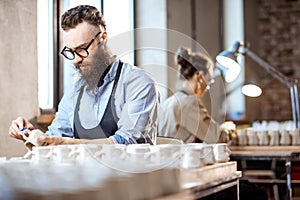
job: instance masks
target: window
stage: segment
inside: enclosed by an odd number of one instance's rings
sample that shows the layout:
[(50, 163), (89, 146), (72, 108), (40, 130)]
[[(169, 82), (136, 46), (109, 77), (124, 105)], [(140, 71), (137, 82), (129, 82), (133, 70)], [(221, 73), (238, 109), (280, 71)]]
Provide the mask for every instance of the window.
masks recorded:
[[(233, 42), (237, 40), (244, 41), (244, 25), (243, 4), (243, 0), (233, 0), (231, 1), (224, 1), (224, 48), (227, 49), (233, 44)], [(226, 90), (227, 95), (226, 100), (227, 106), (226, 104), (227, 109), (226, 113), (228, 118), (234, 120), (238, 120), (243, 118), (245, 113), (245, 98), (241, 91), (241, 87), (244, 82), (244, 74), (243, 59), (241, 62), (241, 71), (239, 75), (235, 81), (226, 85), (227, 91)]]
[[(63, 91), (67, 91), (72, 85), (73, 81), (73, 71), (74, 73), (73, 61), (67, 59), (63, 59)], [(78, 0), (65, 0), (64, 3), (64, 7), (63, 12), (69, 9), (78, 5), (82, 4), (82, 1)], [(84, 3), (88, 5), (90, 5), (94, 6), (100, 10), (101, 10), (101, 6), (99, 1), (95, 0), (86, 0)], [(62, 46), (64, 46), (63, 44)]]
[[(60, 39), (61, 35), (54, 39), (54, 32), (55, 22), (59, 21), (58, 17), (53, 13), (62, 13), (72, 7), (82, 4), (83, 0), (65, 0), (62, 2), (58, 0), (49, 0), (51, 1), (38, 0), (38, 53), (39, 81), (38, 85), (39, 103), (40, 108), (45, 109), (55, 108), (57, 103), (62, 96), (60, 94), (69, 89), (73, 82), (73, 74), (74, 72), (73, 61), (61, 58), (61, 62), (54, 62), (54, 56), (59, 55), (61, 48), (65, 45), (55, 41)], [(134, 46), (133, 33), (134, 0), (85, 0), (84, 4), (92, 5), (102, 11), (105, 20), (107, 24), (108, 40), (108, 44), (112, 51), (114, 53), (125, 62), (134, 63), (134, 52), (132, 51)]]
[(37, 20), (38, 32), (37, 36), (38, 44), (37, 50), (38, 56), (38, 96), (39, 104), (40, 108), (44, 109), (48, 109), (53, 108), (53, 0), (46, 1), (42, 0), (37, 0), (37, 16), (38, 14)]
[(133, 32), (134, 28), (134, 0), (103, 0), (103, 14), (107, 25), (108, 39), (108, 45), (112, 51), (112, 53), (115, 53), (122, 61), (127, 62), (133, 64), (134, 62), (134, 52), (132, 51), (134, 48), (134, 36)]

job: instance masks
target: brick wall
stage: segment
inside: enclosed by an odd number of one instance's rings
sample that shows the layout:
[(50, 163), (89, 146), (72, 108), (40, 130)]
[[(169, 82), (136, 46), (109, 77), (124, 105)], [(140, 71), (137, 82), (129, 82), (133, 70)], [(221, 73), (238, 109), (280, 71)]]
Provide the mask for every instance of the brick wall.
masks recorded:
[[(257, 43), (258, 50), (256, 53), (271, 65), (287, 76), (292, 78), (300, 78), (300, 0), (257, 0), (258, 18), (257, 28), (259, 37)], [(262, 119), (273, 120), (283, 120), (292, 119), (289, 89), (279, 81), (270, 76), (266, 76), (262, 84), (263, 92), (260, 103)]]

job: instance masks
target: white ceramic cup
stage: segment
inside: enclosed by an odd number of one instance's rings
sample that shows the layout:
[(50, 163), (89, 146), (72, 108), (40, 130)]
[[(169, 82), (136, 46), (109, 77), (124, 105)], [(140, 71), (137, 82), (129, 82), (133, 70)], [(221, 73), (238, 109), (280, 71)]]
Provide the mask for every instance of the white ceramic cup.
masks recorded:
[(218, 143), (213, 145), (213, 149), (214, 155), (216, 162), (225, 162), (229, 161), (230, 151), (228, 148), (228, 147), (226, 143)]
[(182, 156), (182, 152), (183, 148), (184, 145), (180, 144), (159, 144), (161, 145), (156, 145), (157, 149), (158, 147), (158, 156), (156, 157), (154, 157), (154, 159), (156, 158), (157, 159), (156, 162), (162, 164), (168, 164), (172, 163), (176, 164), (177, 160), (178, 162), (181, 156)]
[(280, 142), (280, 134), (278, 130), (270, 130), (268, 131), (269, 133), (270, 138), (269, 145), (272, 146), (278, 146)]
[(290, 133), (292, 137), (292, 145), (299, 145), (300, 143), (300, 136), (299, 129), (293, 129), (295, 130), (291, 130)]
[(131, 144), (127, 146), (126, 151), (127, 153), (138, 154), (143, 154), (149, 152), (150, 152), (150, 144), (146, 144), (146, 143), (144, 144)]
[(126, 151), (126, 159), (127, 159), (131, 162), (135, 162), (139, 163), (150, 162), (150, 144), (131, 144), (127, 146)]
[(101, 153), (98, 155), (101, 159), (102, 161), (106, 162), (117, 161), (124, 160), (126, 155), (126, 145), (120, 144), (103, 144)]
[(269, 145), (269, 135), (268, 131), (262, 130), (263, 131), (259, 131), (258, 134), (259, 141), (259, 145), (264, 146)]
[(74, 157), (71, 156), (72, 150), (72, 148), (70, 148), (74, 145), (56, 145), (58, 146), (53, 146), (53, 151), (52, 158), (55, 163), (71, 163), (75, 162), (75, 161)]
[(204, 164), (202, 160), (202, 156), (203, 146), (199, 144), (200, 145), (195, 145), (195, 144), (193, 145), (188, 145), (188, 148), (186, 148), (181, 159), (180, 166), (181, 168), (186, 169), (199, 168), (203, 166)]
[(248, 142), (247, 133), (246, 134), (246, 129), (237, 129), (238, 143), (238, 145), (242, 146), (246, 146)]
[(52, 151), (53, 147), (51, 146), (35, 146), (31, 149), (33, 150), (30, 152), (32, 154), (32, 158), (31, 159), (33, 163), (47, 162), (51, 160), (52, 158), (52, 153), (53, 153)]
[(78, 145), (69, 145), (69, 148), (71, 148), (71, 151), (69, 155), (73, 160), (76, 160), (76, 162), (83, 163), (86, 161), (95, 160), (97, 160), (102, 151), (102, 144), (80, 144)]
[(258, 132), (254, 130), (251, 128), (247, 128), (246, 130), (248, 138), (248, 145), (253, 146), (259, 145), (258, 144), (259, 141), (258, 136)]
[(280, 145), (287, 146), (291, 144), (291, 136), (289, 131), (287, 130), (284, 130), (280, 131)]
[(202, 160), (204, 165), (208, 165), (216, 163), (215, 162), (215, 158), (213, 149), (213, 145), (207, 144), (205, 145), (203, 145), (201, 155)]

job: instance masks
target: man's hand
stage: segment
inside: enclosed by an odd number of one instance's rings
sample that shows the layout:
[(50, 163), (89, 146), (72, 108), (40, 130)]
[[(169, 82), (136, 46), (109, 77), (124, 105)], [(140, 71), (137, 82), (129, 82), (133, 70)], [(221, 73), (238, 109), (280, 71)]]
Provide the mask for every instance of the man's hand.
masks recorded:
[(9, 135), (14, 138), (24, 141), (24, 140), (21, 134), (22, 132), (20, 131), (24, 128), (28, 128), (26, 129), (33, 130), (34, 128), (34, 127), (30, 122), (25, 119), (21, 117), (16, 118), (18, 119), (13, 120), (10, 127), (9, 128)]

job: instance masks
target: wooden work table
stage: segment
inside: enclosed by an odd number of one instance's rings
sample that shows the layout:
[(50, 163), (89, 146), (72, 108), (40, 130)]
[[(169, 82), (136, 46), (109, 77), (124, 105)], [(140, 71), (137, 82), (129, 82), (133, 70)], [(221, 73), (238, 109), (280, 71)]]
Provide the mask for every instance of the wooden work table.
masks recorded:
[(300, 147), (298, 146), (230, 146), (231, 153), (230, 158), (232, 160), (238, 161), (253, 160), (270, 160), (283, 161), (285, 162), (286, 172), (287, 195), (287, 199), (291, 199), (292, 197), (291, 178), (291, 161), (299, 161), (300, 159)]

